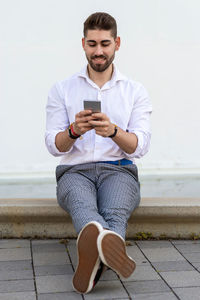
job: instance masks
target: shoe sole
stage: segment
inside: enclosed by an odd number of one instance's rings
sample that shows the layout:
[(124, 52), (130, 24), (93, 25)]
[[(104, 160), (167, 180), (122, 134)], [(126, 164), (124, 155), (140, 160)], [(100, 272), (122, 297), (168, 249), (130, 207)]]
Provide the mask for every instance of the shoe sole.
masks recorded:
[(128, 256), (126, 252), (126, 247), (125, 242), (121, 236), (114, 232), (110, 231), (104, 231), (99, 235), (97, 243), (100, 257), (104, 264), (105, 264), (116, 272), (120, 277), (127, 278), (131, 276), (131, 275), (134, 271), (136, 267), (136, 264), (133, 259)]
[(88, 293), (93, 287), (93, 282), (99, 266), (100, 264), (100, 259), (97, 247), (97, 239), (99, 235), (103, 228), (99, 223), (95, 222), (90, 222), (82, 229), (77, 240), (78, 262), (77, 268), (74, 275), (72, 283), (75, 290), (80, 293)]

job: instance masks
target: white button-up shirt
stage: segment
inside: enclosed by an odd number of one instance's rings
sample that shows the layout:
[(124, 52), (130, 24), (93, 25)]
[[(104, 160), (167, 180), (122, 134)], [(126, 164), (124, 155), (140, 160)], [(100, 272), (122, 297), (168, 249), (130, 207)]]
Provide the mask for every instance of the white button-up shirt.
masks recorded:
[[(140, 83), (130, 80), (120, 73), (115, 66), (111, 80), (105, 83), (103, 87), (99, 88), (88, 76), (87, 69), (87, 65), (81, 72), (80, 72), (67, 79), (57, 83), (53, 86), (49, 93), (46, 109), (47, 115), (45, 139), (46, 145), (50, 153), (55, 156), (61, 156), (60, 164), (64, 164), (71, 165), (92, 162), (103, 161), (113, 161), (125, 158), (134, 161), (134, 158), (140, 158), (148, 151), (149, 147), (151, 134), (150, 129), (150, 116), (152, 109), (148, 94), (145, 89)], [(134, 153), (130, 154), (124, 152), (111, 138), (98, 136), (93, 129), (84, 134), (82, 139), (77, 139), (71, 148), (68, 152), (60, 152), (55, 145), (55, 138), (58, 133), (67, 129), (70, 124), (75, 121), (75, 115), (80, 111), (84, 110), (83, 105), (83, 100), (97, 100), (101, 101), (101, 111), (109, 117), (110, 121), (125, 131), (135, 133), (138, 138), (138, 145)]]

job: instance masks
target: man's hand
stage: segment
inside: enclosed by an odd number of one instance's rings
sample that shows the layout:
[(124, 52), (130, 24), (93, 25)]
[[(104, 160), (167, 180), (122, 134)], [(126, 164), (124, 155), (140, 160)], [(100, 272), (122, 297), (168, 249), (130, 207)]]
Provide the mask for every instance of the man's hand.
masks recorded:
[(102, 113), (92, 113), (91, 118), (88, 122), (90, 126), (95, 129), (96, 134), (97, 134), (103, 137), (107, 137), (113, 134), (115, 129), (115, 125), (110, 122), (110, 120), (106, 114)]
[(93, 129), (92, 125), (88, 122), (91, 121), (93, 117), (92, 116), (92, 111), (90, 110), (85, 110), (80, 112), (75, 115), (75, 123), (74, 121), (73, 126), (74, 132), (78, 135), (82, 135), (88, 131), (92, 129)]
[[(90, 121), (92, 118), (92, 111), (90, 110), (85, 110), (80, 112), (75, 115), (75, 121), (73, 124), (73, 129), (76, 135), (81, 135), (90, 130), (94, 128), (87, 122)], [(56, 136), (56, 140), (55, 141), (57, 149), (61, 152), (66, 152), (70, 150), (74, 143), (75, 143), (76, 139), (72, 139), (69, 137), (68, 130), (64, 130), (66, 131), (59, 132)]]

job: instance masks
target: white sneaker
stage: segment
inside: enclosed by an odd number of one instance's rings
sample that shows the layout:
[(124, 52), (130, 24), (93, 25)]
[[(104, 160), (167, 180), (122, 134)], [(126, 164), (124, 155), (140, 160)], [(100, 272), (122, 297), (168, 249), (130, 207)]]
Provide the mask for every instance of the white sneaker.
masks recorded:
[(99, 255), (103, 263), (113, 270), (119, 275), (124, 278), (127, 278), (131, 276), (131, 275), (134, 271), (136, 267), (136, 264), (132, 258), (127, 255), (125, 242), (123, 238), (118, 234), (112, 231), (108, 230), (103, 230), (99, 235), (97, 241), (97, 245), (99, 253)]
[(99, 253), (97, 247), (97, 239), (99, 235), (103, 230), (103, 227), (97, 221), (92, 221), (85, 225), (78, 235), (77, 244), (78, 260), (78, 264), (74, 275), (72, 284), (75, 290), (80, 293), (86, 293), (90, 292), (95, 284), (94, 280), (100, 265), (101, 259), (100, 261)]

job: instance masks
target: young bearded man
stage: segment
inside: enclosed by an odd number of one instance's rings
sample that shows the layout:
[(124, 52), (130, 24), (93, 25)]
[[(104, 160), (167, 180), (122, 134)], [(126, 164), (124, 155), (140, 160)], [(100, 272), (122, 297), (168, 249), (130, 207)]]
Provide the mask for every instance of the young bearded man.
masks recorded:
[[(73, 280), (74, 289), (80, 293), (87, 293), (92, 290), (106, 265), (121, 276), (127, 278), (132, 274), (135, 268), (135, 262), (126, 254), (125, 238), (127, 222), (133, 210), (140, 204), (140, 189), (137, 168), (133, 159), (142, 157), (149, 150), (150, 138), (150, 129), (149, 120), (152, 109), (147, 92), (140, 83), (130, 80), (120, 73), (113, 63), (115, 53), (120, 47), (120, 39), (117, 35), (117, 27), (115, 19), (107, 13), (95, 13), (88, 17), (84, 24), (84, 36), (82, 40), (82, 46), (89, 64), (85, 68), (68, 79), (59, 82), (50, 90), (46, 110), (47, 110), (46, 145), (50, 153), (55, 156), (61, 156), (61, 163), (56, 167), (57, 190), (57, 197), (59, 205), (71, 215), (74, 226), (78, 234), (77, 244), (78, 256), (78, 264)], [(91, 109), (84, 109), (84, 100), (98, 101), (101, 105), (101, 111), (96, 112)]]

